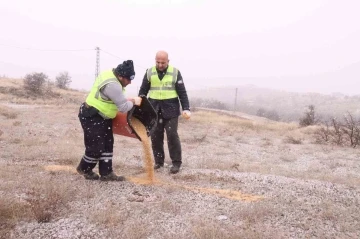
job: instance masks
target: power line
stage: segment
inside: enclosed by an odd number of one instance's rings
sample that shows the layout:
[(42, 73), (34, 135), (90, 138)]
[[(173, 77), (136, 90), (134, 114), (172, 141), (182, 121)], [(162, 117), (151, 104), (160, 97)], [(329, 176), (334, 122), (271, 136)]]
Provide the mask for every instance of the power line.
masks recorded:
[(124, 60), (124, 59), (120, 57), (106, 51), (102, 49), (100, 49), (101, 51), (107, 54), (116, 58), (118, 58), (122, 60)]
[[(122, 60), (126, 60), (118, 56), (108, 52), (102, 49), (100, 49), (101, 51), (109, 55)], [(136, 64), (133, 65), (135, 65), (146, 70), (148, 67), (144, 67)]]
[[(96, 73), (97, 75), (100, 68), (99, 66), (100, 64), (100, 52), (98, 51), (101, 51), (113, 57), (123, 60), (126, 60), (122, 58), (109, 52), (97, 47), (94, 49), (42, 49), (29, 47), (13, 46), (15, 45), (0, 44), (0, 46), (7, 47), (15, 48), (25, 50), (38, 51), (42, 51), (47, 52), (45, 51), (62, 52), (81, 51), (92, 51), (96, 50), (97, 53), (96, 58)], [(147, 69), (147, 67), (139, 66), (141, 65), (133, 64), (141, 68), (146, 69)]]
[(92, 51), (95, 49), (42, 49), (27, 47), (14, 46), (12, 45), (0, 44), (0, 46), (7, 47), (15, 48), (25, 50), (42, 51), (60, 51), (58, 52), (64, 51), (62, 52), (71, 51)]
[[(35, 51), (50, 52), (65, 52), (84, 51), (96, 51), (96, 59), (95, 74), (95, 78), (99, 75), (100, 67), (100, 51), (101, 51), (111, 56), (119, 59), (124, 60), (124, 59), (116, 55), (104, 50), (99, 47), (95, 47), (94, 49), (43, 49), (28, 47), (17, 46), (4, 44), (0, 44), (1, 47), (7, 47), (25, 50)], [(139, 66), (141, 65), (133, 64), (141, 68), (146, 69), (147, 69), (147, 67)]]

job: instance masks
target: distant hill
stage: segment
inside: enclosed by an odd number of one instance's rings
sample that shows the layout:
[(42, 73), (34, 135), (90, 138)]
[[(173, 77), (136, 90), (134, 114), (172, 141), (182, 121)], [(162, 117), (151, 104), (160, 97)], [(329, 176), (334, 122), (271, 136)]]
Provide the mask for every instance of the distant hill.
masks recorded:
[(335, 93), (328, 95), (317, 93), (297, 93), (258, 87), (251, 85), (238, 85), (240, 86), (210, 88), (199, 90), (189, 90), (189, 98), (192, 100), (199, 98), (206, 99), (213, 99), (224, 103), (231, 110), (241, 111), (249, 114), (256, 115), (259, 109), (263, 109), (269, 111), (275, 111), (279, 114), (281, 121), (297, 121), (303, 114), (309, 105), (315, 105), (315, 111), (321, 119), (325, 119), (332, 117), (343, 117), (348, 111), (356, 116), (360, 116), (360, 95), (353, 96), (349, 96), (339, 93)]

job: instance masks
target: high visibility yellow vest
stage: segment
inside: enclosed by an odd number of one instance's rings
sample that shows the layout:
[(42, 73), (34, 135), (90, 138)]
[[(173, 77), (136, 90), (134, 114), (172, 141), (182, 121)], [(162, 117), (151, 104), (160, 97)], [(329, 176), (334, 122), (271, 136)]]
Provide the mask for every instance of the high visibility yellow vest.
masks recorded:
[(150, 85), (149, 98), (150, 98), (158, 100), (162, 100), (176, 98), (178, 97), (178, 95), (175, 88), (175, 83), (177, 82), (177, 78), (178, 70), (175, 68), (169, 65), (166, 73), (162, 80), (159, 79), (157, 71), (155, 66), (147, 70), (147, 77), (149, 81), (151, 86)]
[[(89, 105), (94, 107), (99, 110), (102, 114), (108, 118), (112, 119), (116, 117), (118, 110), (116, 105), (110, 100), (106, 100), (101, 97), (100, 90), (105, 85), (113, 82), (118, 84), (122, 87), (120, 83), (114, 74), (112, 70), (108, 70), (100, 73), (96, 79), (90, 92), (86, 99), (86, 103)], [(123, 91), (124, 93), (124, 89), (123, 87)]]

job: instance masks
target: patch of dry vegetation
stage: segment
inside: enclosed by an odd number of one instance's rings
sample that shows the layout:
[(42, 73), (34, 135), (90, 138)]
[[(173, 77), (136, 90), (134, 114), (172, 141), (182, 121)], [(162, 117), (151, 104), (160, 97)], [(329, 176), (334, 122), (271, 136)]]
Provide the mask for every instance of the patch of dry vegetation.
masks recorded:
[(48, 183), (40, 185), (39, 184), (35, 185), (27, 192), (27, 196), (25, 199), (29, 206), (32, 214), (36, 221), (40, 223), (44, 223), (49, 222), (55, 217), (57, 212), (62, 208), (67, 206), (67, 205), (72, 199), (73, 190), (68, 183), (60, 183), (51, 179), (50, 179)]
[(13, 197), (9, 197), (1, 196), (0, 199), (0, 238), (10, 238), (11, 232), (18, 222), (26, 220), (29, 218), (29, 211), (28, 207), (25, 202), (24, 202), (17, 198), (15, 200)]
[(192, 227), (193, 237), (188, 238), (205, 239), (231, 239), (246, 238), (250, 239), (263, 238), (287, 238), (283, 232), (273, 227), (268, 226), (264, 226), (260, 221), (253, 221), (252, 218), (249, 222), (245, 220), (240, 226), (235, 226), (224, 221), (217, 221), (206, 219), (195, 219), (192, 223)]
[[(296, 124), (292, 123), (264, 122), (258, 122), (225, 115), (221, 115), (221, 113), (196, 111), (191, 119), (192, 125), (182, 122), (180, 127), (187, 127), (186, 131), (191, 134), (179, 134), (183, 144), (188, 145), (188, 150), (184, 152), (184, 160), (188, 166), (200, 169), (228, 170), (240, 172), (252, 172), (264, 174), (272, 174), (303, 179), (314, 179), (328, 181), (336, 183), (344, 183), (351, 186), (359, 183), (360, 177), (353, 169), (355, 161), (351, 160), (346, 162), (346, 166), (334, 169), (328, 162), (328, 158), (335, 157), (345, 158), (349, 155), (357, 155), (357, 150), (351, 150), (338, 156), (335, 156), (342, 147), (331, 147), (324, 151), (324, 146), (316, 144), (314, 144), (314, 133), (318, 130), (319, 126), (311, 126), (299, 128)], [(261, 125), (261, 130), (257, 131), (254, 126)], [(351, 173), (340, 173), (344, 170), (353, 172)]]
[(5, 106), (1, 105), (0, 106), (0, 115), (4, 116), (7, 119), (16, 119), (18, 115), (18, 112), (15, 110)]
[(59, 210), (63, 209), (72, 200), (73, 188), (71, 188), (68, 182), (59, 182), (47, 177), (41, 178), (47, 181), (46, 183), (41, 182), (33, 179), (29, 180), (23, 179), (17, 180), (16, 176), (22, 177), (18, 173), (15, 177), (10, 167), (6, 167), (7, 170), (1, 170), (2, 180), (10, 183), (0, 185), (0, 238), (10, 238), (11, 232), (18, 223), (35, 221), (39, 223), (46, 223), (57, 217)]
[(76, 104), (80, 105), (84, 100), (87, 94), (88, 93), (72, 89), (60, 89), (50, 85), (40, 94), (36, 94), (29, 91), (25, 89), (24, 84), (22, 79), (14, 79), (2, 78), (0, 80), (1, 84), (0, 89), (0, 101), (5, 101), (9, 103), (18, 104), (44, 105), (56, 105), (61, 107), (61, 104)]
[(299, 138), (295, 138), (294, 136), (288, 135), (290, 136), (286, 136), (286, 137), (283, 141), (284, 143), (293, 144), (302, 144), (303, 139)]
[[(62, 96), (46, 102), (39, 98), (34, 100), (18, 95), (11, 96), (9, 89), (22, 87), (11, 80), (1, 86), (9, 88), (0, 92), (0, 117), (2, 121), (0, 136), (0, 235), (7, 239), (15, 232), (23, 236), (21, 228), (32, 227), (44, 231), (56, 232), (55, 223), (64, 217), (71, 223), (73, 218), (77, 218), (76, 230), (85, 233), (86, 229), (80, 222), (93, 225), (95, 234), (100, 231), (109, 238), (177, 238), (181, 239), (196, 238), (302, 238), (312, 237), (325, 238), (355, 238), (359, 233), (359, 205), (356, 191), (360, 183), (358, 149), (329, 145), (313, 144), (313, 135), (319, 127), (313, 126), (299, 128), (296, 124), (275, 122), (268, 120), (249, 119), (199, 110), (194, 113), (189, 121), (179, 120), (179, 132), (183, 150), (183, 169), (177, 175), (168, 175), (168, 167), (155, 173), (155, 177), (163, 180), (164, 185), (138, 185), (132, 182), (113, 183), (89, 182), (75, 172), (75, 167), (84, 152), (83, 137), (77, 114), (79, 103), (84, 100), (85, 94), (75, 91), (54, 89)], [(140, 141), (115, 135), (114, 162), (114, 171), (129, 177), (145, 174)], [(211, 189), (218, 191), (225, 189), (248, 194), (265, 196), (263, 201), (251, 203), (239, 200), (232, 200), (199, 188)], [(165, 140), (166, 164), (171, 163)], [(76, 100), (58, 100), (68, 94)], [(8, 104), (12, 102), (22, 102), (25, 106)], [(30, 108), (35, 102), (42, 102)], [(72, 225), (64, 224), (66, 228)], [(188, 190), (192, 187), (197, 190)]]
[(248, 130), (261, 131), (265, 130), (274, 131), (282, 131), (293, 130), (299, 127), (294, 123), (287, 123), (272, 121), (266, 120), (268, 121), (256, 121), (235, 116), (223, 115), (220, 113), (204, 111), (197, 111), (193, 116), (191, 120), (196, 123), (204, 124), (205, 125), (211, 127), (212, 124), (216, 124), (221, 126), (227, 129)]
[(93, 223), (102, 225), (108, 227), (112, 228), (123, 227), (126, 221), (130, 216), (130, 212), (110, 202), (108, 202), (103, 204), (102, 205), (103, 208), (96, 208), (92, 211), (90, 219)]

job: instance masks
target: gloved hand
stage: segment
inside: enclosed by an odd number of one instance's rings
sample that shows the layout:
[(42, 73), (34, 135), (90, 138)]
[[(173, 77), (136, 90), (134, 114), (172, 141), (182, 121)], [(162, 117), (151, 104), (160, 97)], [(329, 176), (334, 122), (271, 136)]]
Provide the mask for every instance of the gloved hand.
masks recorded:
[(134, 100), (134, 104), (138, 106), (140, 106), (142, 101), (142, 98), (140, 97), (134, 97), (133, 100)]
[(185, 110), (182, 112), (182, 116), (186, 119), (190, 119), (191, 113), (189, 110)]

